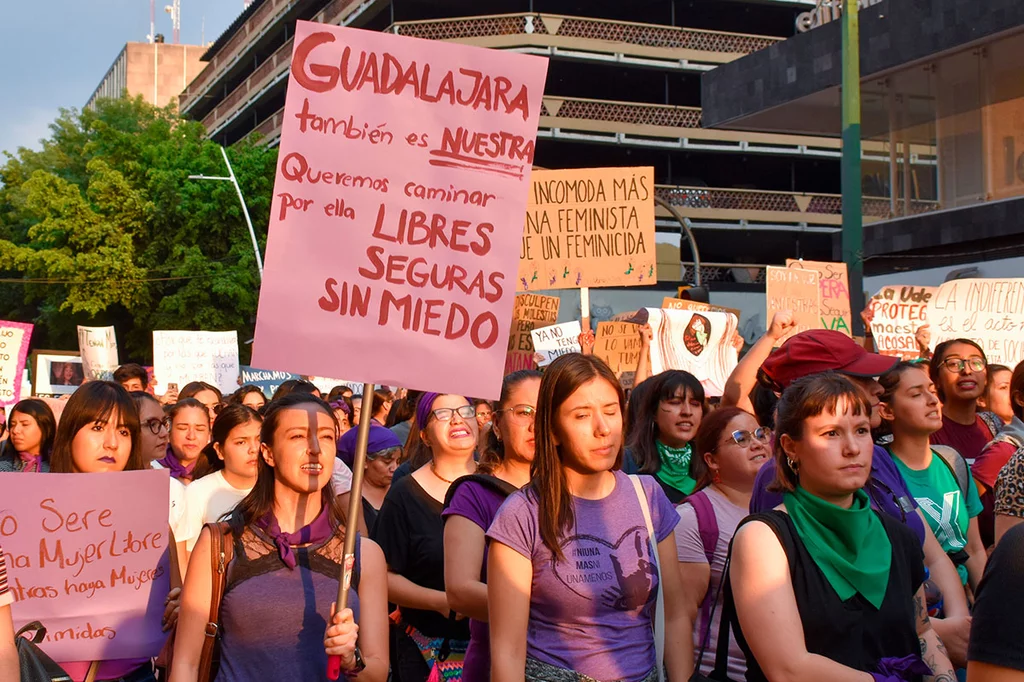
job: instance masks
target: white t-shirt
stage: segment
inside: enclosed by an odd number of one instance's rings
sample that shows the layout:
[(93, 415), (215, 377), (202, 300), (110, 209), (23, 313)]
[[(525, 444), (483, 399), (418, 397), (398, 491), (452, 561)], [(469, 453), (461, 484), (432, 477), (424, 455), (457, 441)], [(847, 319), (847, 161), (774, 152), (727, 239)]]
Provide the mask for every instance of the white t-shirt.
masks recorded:
[(332, 475), (332, 481), (335, 495), (339, 495), (350, 492), (352, 487), (352, 473), (349, 467), (341, 459), (336, 457), (334, 468)]
[(185, 490), (187, 514), (186, 548), (191, 552), (201, 533), (204, 524), (217, 522), (225, 514), (233, 509), (250, 492), (252, 488), (240, 489), (236, 488), (226, 481), (222, 469), (194, 481)]
[[(184, 541), (187, 529), (184, 523), (187, 519), (185, 494), (186, 486), (173, 477), (169, 477), (169, 525), (175, 537), (176, 542)], [(165, 468), (154, 459), (150, 465), (152, 469), (160, 470)]]

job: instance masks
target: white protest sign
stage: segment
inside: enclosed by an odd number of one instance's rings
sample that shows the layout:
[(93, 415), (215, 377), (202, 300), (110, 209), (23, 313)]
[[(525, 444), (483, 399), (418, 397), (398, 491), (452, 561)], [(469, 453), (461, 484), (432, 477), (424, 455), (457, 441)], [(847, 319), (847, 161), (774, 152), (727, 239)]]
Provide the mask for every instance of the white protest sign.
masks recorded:
[(960, 338), (972, 339), (983, 348), (989, 363), (1013, 367), (1024, 358), (1024, 278), (1007, 279), (962, 279), (943, 283), (928, 304), (927, 315), (930, 325), (932, 349), (944, 341)]
[(119, 366), (117, 342), (114, 326), (102, 327), (88, 327), (77, 325), (78, 340), (84, 375), (87, 380), (111, 380), (113, 371)]
[(543, 360), (537, 364), (542, 367), (548, 365), (559, 356), (576, 352), (581, 352), (581, 347), (579, 343), (579, 337), (581, 333), (581, 325), (578, 320), (532, 330), (531, 335), (533, 340), (535, 351), (543, 356)]
[(217, 386), (225, 395), (238, 389), (239, 364), (237, 332), (181, 331), (153, 331), (154, 375), (158, 383), (156, 390), (159, 394), (165, 392), (169, 383), (176, 383), (179, 389), (189, 382), (202, 381)]
[(880, 354), (911, 359), (919, 357), (920, 353), (916, 339), (917, 330), (928, 324), (927, 307), (939, 288), (892, 285), (884, 287), (870, 299), (869, 306), (872, 313), (871, 332), (877, 349)]
[(651, 353), (651, 374), (658, 374), (667, 370), (684, 370), (694, 375), (702, 384), (708, 396), (722, 396), (726, 381), (738, 362), (738, 353), (731, 343), (738, 325), (736, 315), (724, 312), (655, 309), (647, 308), (648, 322), (652, 330)]

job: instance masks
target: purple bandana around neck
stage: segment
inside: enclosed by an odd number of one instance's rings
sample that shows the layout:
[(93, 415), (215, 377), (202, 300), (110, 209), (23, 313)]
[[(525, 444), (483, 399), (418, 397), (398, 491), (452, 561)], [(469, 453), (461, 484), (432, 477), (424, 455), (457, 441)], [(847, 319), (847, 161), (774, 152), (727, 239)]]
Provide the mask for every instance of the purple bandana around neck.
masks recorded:
[(173, 452), (169, 444), (167, 448), (167, 453), (164, 458), (157, 462), (168, 469), (171, 477), (179, 480), (184, 479), (191, 479), (192, 474), (196, 464), (196, 461), (187, 466), (183, 465)]
[(327, 506), (324, 506), (318, 516), (309, 524), (292, 533), (283, 532), (273, 511), (268, 512), (255, 522), (255, 526), (263, 531), (273, 539), (282, 560), (291, 570), (298, 565), (293, 547), (301, 545), (319, 544), (324, 542), (332, 536), (334, 531), (331, 525)]
[(18, 455), (23, 464), (22, 469), (22, 473), (36, 473), (41, 471), (41, 455), (19, 452)]
[(416, 412), (416, 419), (419, 430), (424, 429), (431, 415), (433, 405), (437, 398), (442, 394), (434, 392), (426, 392), (421, 395), (417, 403)]

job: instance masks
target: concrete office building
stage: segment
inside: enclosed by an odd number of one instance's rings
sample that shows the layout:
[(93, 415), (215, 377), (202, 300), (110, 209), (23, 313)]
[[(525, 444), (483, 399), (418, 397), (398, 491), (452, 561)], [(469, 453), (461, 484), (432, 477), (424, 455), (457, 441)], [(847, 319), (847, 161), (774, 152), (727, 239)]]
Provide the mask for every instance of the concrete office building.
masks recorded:
[(88, 108), (94, 107), (97, 98), (118, 98), (127, 93), (129, 97), (141, 96), (148, 102), (159, 107), (178, 102), (179, 95), (206, 65), (200, 59), (206, 50), (203, 46), (177, 44), (128, 42), (121, 51), (86, 104)]

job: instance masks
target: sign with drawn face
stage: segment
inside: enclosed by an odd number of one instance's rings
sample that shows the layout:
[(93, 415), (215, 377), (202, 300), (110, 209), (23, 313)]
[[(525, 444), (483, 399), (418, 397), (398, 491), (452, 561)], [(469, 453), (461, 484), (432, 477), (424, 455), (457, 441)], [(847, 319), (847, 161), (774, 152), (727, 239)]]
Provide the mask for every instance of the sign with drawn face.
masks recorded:
[(706, 317), (698, 313), (692, 313), (692, 316), (683, 333), (683, 341), (686, 348), (692, 355), (696, 357), (701, 355), (707, 347), (710, 339), (711, 331), (711, 321)]
[(738, 324), (737, 318), (730, 313), (708, 311), (670, 310), (646, 308), (647, 322), (652, 328), (651, 357), (651, 370), (654, 375), (672, 369), (688, 371), (701, 382), (708, 396), (719, 396), (723, 393), (726, 381), (738, 362), (738, 353), (731, 343)]

